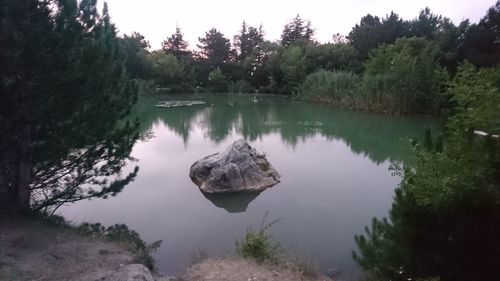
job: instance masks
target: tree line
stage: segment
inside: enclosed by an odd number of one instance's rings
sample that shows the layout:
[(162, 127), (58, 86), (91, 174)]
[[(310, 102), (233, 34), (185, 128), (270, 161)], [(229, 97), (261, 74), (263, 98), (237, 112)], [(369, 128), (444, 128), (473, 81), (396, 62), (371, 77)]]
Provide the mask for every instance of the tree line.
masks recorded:
[(154, 81), (157, 86), (171, 92), (252, 92), (286, 94), (328, 102), (345, 107), (397, 114), (412, 114), (416, 113), (439, 114), (449, 109), (448, 102), (442, 95), (444, 87), (455, 74), (458, 66), (466, 60), (478, 67), (489, 67), (497, 65), (500, 59), (500, 48), (497, 42), (500, 32), (497, 27), (500, 16), (500, 5), (496, 3), (477, 24), (465, 19), (457, 25), (447, 18), (433, 13), (426, 7), (413, 20), (405, 20), (393, 12), (381, 18), (369, 14), (361, 18), (346, 37), (334, 33), (331, 42), (322, 44), (314, 40), (314, 29), (311, 22), (303, 19), (298, 15), (283, 27), (281, 39), (275, 42), (267, 40), (262, 26), (251, 26), (243, 22), (239, 32), (231, 40), (215, 28), (211, 28), (199, 40), (196, 51), (191, 49), (179, 27), (162, 44), (162, 50), (149, 51), (147, 40), (139, 33), (124, 36), (122, 41), (128, 53), (127, 68), (131, 77)]

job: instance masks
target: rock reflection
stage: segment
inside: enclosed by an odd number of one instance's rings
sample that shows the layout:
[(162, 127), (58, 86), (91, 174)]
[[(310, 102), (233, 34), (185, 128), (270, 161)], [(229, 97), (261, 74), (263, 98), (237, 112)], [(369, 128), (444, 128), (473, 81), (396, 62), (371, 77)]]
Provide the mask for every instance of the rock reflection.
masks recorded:
[(204, 193), (202, 192), (203, 195), (217, 207), (225, 209), (228, 213), (238, 213), (245, 212), (250, 203), (259, 196), (263, 192), (244, 192), (230, 193), (216, 194)]

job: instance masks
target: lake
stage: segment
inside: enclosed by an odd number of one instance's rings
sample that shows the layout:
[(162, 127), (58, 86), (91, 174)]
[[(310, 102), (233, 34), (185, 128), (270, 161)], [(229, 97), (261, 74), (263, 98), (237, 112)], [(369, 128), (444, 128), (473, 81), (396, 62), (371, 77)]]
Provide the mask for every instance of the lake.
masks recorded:
[[(361, 232), (374, 216), (386, 216), (392, 202), (393, 192), (401, 179), (392, 175), (388, 168), (392, 161), (411, 163), (410, 138), (422, 139), (426, 128), (440, 129), (434, 120), (422, 117), (394, 117), (336, 109), (328, 105), (312, 103), (279, 96), (231, 95), (200, 94), (196, 95), (141, 97), (133, 112), (140, 118), (142, 131), (147, 132), (148, 138), (137, 143), (131, 155), (138, 160), (130, 163), (127, 168), (141, 167), (137, 178), (115, 197), (80, 202), (61, 208), (59, 214), (74, 222), (99, 222), (107, 226), (118, 223), (123, 223), (135, 230), (147, 241), (164, 240), (162, 245), (155, 255), (160, 273), (174, 274), (182, 272), (189, 263), (191, 255), (199, 248), (207, 250), (210, 256), (223, 256), (233, 254), (235, 241), (241, 238), (248, 227), (258, 228), (267, 210), (270, 220), (281, 218), (270, 230), (276, 240), (287, 250), (310, 260), (324, 270), (337, 269), (341, 272), (339, 278), (346, 280), (356, 279), (360, 273), (350, 254), (355, 247), (353, 235)], [(259, 194), (244, 194), (226, 197), (205, 197), (188, 176), (190, 166), (200, 158), (221, 151), (234, 141), (244, 137), (259, 151), (265, 153), (269, 161), (281, 175), (281, 183)], [(160, 108), (153, 106), (163, 100), (202, 100), (208, 104), (174, 108)]]

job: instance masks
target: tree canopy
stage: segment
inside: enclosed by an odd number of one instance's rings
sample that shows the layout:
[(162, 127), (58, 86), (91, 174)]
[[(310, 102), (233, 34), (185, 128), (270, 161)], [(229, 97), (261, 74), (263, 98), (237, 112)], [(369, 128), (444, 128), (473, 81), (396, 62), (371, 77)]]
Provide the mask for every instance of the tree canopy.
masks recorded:
[(97, 14), (96, 0), (71, 1), (7, 0), (0, 3), (0, 49), (0, 161), (2, 168), (0, 172), (0, 201), (11, 209), (41, 209), (95, 196), (106, 196), (116, 194), (136, 175), (137, 168), (125, 177), (118, 176), (137, 137), (136, 123), (124, 120), (136, 98), (136, 86), (128, 77), (124, 67), (126, 59), (105, 5), (101, 15)]

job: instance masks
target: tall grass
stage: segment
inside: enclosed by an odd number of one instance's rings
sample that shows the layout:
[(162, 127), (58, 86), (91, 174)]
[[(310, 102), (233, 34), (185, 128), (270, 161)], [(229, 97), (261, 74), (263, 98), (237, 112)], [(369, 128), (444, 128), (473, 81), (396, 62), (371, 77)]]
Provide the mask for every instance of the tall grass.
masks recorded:
[(360, 76), (351, 72), (339, 71), (332, 71), (320, 70), (307, 76), (305, 80), (300, 87), (299, 92), (302, 97), (309, 98), (328, 98), (333, 102), (340, 105), (347, 105), (351, 103), (351, 101), (355, 95), (359, 94), (361, 84), (361, 80)]
[(320, 70), (307, 76), (305, 80), (301, 85), (299, 91), (299, 95), (304, 98), (328, 103), (345, 108), (373, 111), (397, 115), (402, 114), (424, 113), (430, 109), (431, 105), (423, 105), (431, 102), (427, 101), (423, 101), (422, 96), (429, 96), (433, 93), (422, 93), (414, 89), (415, 85), (390, 74), (366, 74), (362, 76), (350, 72), (340, 71), (332, 71)]

